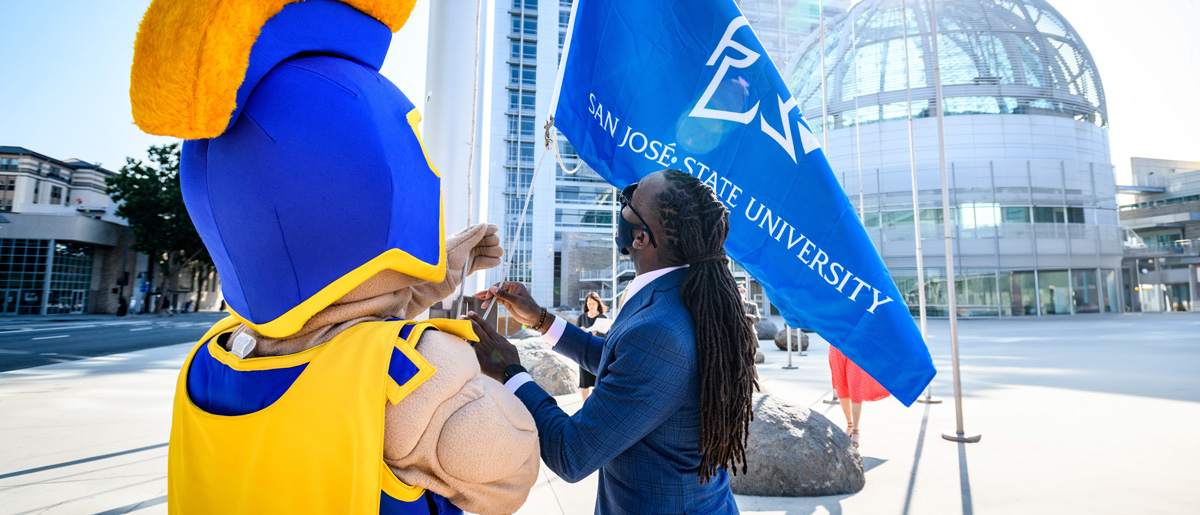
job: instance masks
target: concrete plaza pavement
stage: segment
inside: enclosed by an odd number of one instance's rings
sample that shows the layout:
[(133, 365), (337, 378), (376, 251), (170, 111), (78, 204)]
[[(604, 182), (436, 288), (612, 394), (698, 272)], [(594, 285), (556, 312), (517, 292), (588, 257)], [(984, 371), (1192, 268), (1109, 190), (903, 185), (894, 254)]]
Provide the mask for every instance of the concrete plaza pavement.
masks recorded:
[[(1200, 504), (1200, 476), (1191, 467), (1200, 460), (1200, 444), (1192, 438), (1200, 418), (1200, 313), (1094, 315), (995, 320), (962, 320), (959, 326), (966, 432), (983, 435), (980, 444), (958, 444), (941, 439), (942, 432), (954, 432), (955, 418), (946, 320), (931, 320), (929, 340), (939, 372), (932, 389), (943, 404), (903, 406), (891, 398), (864, 406), (861, 452), (868, 470), (866, 487), (856, 494), (813, 498), (737, 498), (743, 513), (790, 515), (854, 513), (936, 514), (947, 513), (1193, 513)], [(177, 345), (0, 373), (0, 513), (165, 513), (166, 449), (172, 396), (178, 368), (190, 345)], [(767, 362), (758, 367), (762, 385), (775, 395), (844, 423), (838, 407), (820, 402), (830, 396), (826, 343), (814, 337), (806, 357), (794, 356), (795, 370), (783, 370), (788, 354), (763, 341)], [(592, 514), (595, 496), (595, 475), (575, 484), (566, 484), (544, 468), (521, 514)], [(579, 395), (558, 398), (568, 412), (580, 408)]]

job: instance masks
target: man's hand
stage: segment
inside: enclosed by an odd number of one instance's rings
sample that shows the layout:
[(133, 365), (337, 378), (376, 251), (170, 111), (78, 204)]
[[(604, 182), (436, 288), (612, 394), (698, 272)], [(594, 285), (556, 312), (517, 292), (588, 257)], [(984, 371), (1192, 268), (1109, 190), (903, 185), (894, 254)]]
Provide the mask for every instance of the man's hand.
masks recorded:
[(480, 339), (473, 345), (482, 373), (500, 382), (504, 371), (511, 364), (520, 364), (520, 359), (516, 347), (504, 337), (500, 335), (480, 316), (472, 311), (460, 319), (470, 319), (476, 336)]
[(531, 296), (523, 284), (513, 281), (504, 281), (495, 285), (489, 289), (475, 294), (476, 298), (483, 300), (482, 308), (486, 309), (491, 303), (497, 301), (519, 322), (527, 327), (535, 328), (541, 320), (542, 325), (536, 328), (544, 334), (549, 328), (554, 320), (555, 316), (547, 313), (545, 320), (542, 320), (542, 309)]

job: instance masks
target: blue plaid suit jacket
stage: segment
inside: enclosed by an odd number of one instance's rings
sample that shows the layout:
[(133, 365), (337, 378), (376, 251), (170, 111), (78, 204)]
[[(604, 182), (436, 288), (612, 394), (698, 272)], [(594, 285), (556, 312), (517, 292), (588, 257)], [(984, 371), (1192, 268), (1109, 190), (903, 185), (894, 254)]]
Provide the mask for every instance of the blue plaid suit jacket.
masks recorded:
[(520, 387), (516, 394), (534, 416), (538, 430), (542, 459), (551, 470), (568, 482), (576, 482), (599, 470), (596, 514), (720, 514), (738, 513), (725, 470), (703, 484), (698, 474), (701, 455), (698, 450), (700, 431), (700, 390), (693, 322), (681, 299), (680, 287), (686, 268), (658, 277), (626, 302), (606, 339), (596, 338), (569, 323), (554, 350), (572, 359), (597, 376), (596, 388), (582, 408), (572, 416), (565, 415), (553, 398), (532, 381)]

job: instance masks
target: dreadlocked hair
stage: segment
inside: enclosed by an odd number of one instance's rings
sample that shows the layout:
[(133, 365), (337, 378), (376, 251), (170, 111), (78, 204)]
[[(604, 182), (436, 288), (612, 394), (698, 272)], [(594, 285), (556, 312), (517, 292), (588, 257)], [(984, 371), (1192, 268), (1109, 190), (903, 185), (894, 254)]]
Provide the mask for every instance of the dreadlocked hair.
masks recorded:
[(706, 481), (717, 474), (719, 467), (726, 467), (735, 474), (747, 472), (745, 454), (749, 425), (753, 418), (752, 393), (758, 388), (754, 365), (755, 347), (753, 328), (745, 315), (736, 282), (728, 268), (723, 249), (729, 228), (728, 211), (712, 190), (697, 178), (678, 170), (665, 170), (666, 188), (658, 197), (667, 252), (678, 262), (691, 263), (682, 282), (682, 299), (694, 322), (701, 390), (701, 431), (699, 449), (702, 454), (699, 475)]

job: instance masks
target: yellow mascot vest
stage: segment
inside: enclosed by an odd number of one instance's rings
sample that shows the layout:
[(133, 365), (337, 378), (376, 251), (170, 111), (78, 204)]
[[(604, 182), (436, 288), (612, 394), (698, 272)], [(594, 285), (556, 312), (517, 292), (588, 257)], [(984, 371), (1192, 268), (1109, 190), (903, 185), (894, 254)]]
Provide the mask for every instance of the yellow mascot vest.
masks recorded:
[[(317, 513), (380, 514), (381, 503), (424, 505), (422, 489), (401, 483), (383, 461), (384, 402), (398, 403), (437, 371), (414, 350), (422, 332), (432, 327), (466, 339), (476, 339), (469, 322), (449, 320), (371, 322), (356, 324), (330, 341), (294, 355), (240, 359), (217, 343), (219, 335), (233, 331), (240, 322), (230, 317), (213, 326), (186, 359), (177, 384), (169, 449), (168, 500), (169, 513)], [(263, 406), (245, 405), (243, 398), (257, 398)], [(198, 406), (195, 397), (203, 397), (209, 411)], [(189, 391), (189, 372), (198, 383)]]

